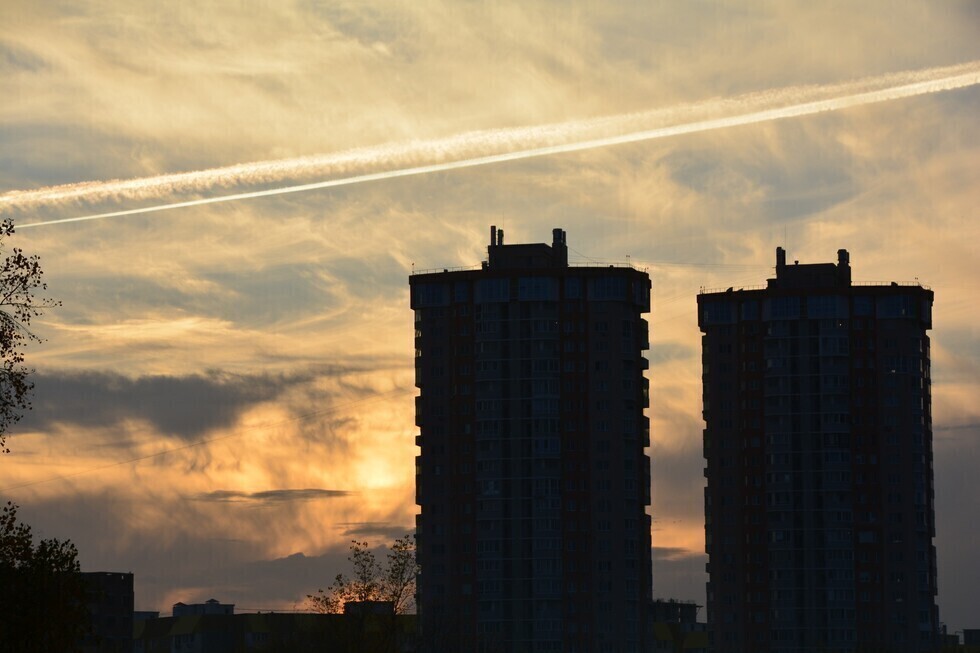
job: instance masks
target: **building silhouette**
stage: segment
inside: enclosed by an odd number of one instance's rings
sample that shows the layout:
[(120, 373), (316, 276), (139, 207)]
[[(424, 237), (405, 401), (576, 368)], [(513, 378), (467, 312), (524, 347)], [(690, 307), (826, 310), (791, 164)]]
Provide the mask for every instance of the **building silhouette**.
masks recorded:
[(215, 599), (211, 598), (203, 603), (187, 604), (180, 602), (173, 604), (172, 609), (172, 616), (177, 617), (192, 615), (230, 615), (234, 614), (234, 604), (224, 604)]
[(775, 278), (763, 289), (702, 292), (698, 297), (703, 359), (706, 548), (709, 555), (708, 618), (715, 652), (879, 651), (928, 651), (938, 646), (938, 633), (930, 380), (930, 340), (932, 291), (918, 285), (853, 285), (847, 250), (839, 250), (837, 264), (787, 265), (783, 248), (778, 248)]
[(416, 615), (381, 614), (376, 611), (344, 614), (276, 613), (272, 612), (244, 614), (207, 610), (137, 620), (134, 624), (131, 647), (126, 650), (135, 653), (273, 653), (278, 652), (301, 653), (412, 653), (417, 650)]
[(649, 311), (650, 283), (648, 275), (629, 266), (569, 266), (565, 233), (555, 228), (552, 244), (503, 245), (503, 231), (492, 227), (487, 259), (479, 269), (416, 273), (409, 278), (415, 321), (418, 446), (417, 472), (419, 595), (421, 633), (430, 650), (608, 652), (646, 651), (651, 593), (649, 461), (643, 450), (649, 445), (648, 392), (642, 351), (648, 348), (648, 324), (640, 315)]
[(134, 577), (132, 573), (111, 572), (78, 572), (84, 582), (85, 590), (85, 602), (90, 621), (88, 631), (79, 644), (79, 649), (85, 653), (130, 653), (133, 643), (134, 585)]
[(653, 636), (651, 649), (653, 653), (708, 653), (708, 637), (705, 623), (697, 621), (697, 616), (700, 606), (692, 602), (669, 599), (656, 599), (650, 603)]

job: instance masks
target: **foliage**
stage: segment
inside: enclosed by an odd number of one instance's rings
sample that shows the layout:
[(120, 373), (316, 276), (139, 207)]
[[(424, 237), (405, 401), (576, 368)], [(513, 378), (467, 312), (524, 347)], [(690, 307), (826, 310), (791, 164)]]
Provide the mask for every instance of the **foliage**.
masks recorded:
[[(0, 452), (9, 452), (6, 446), (6, 430), (21, 418), (23, 411), (30, 409), (30, 394), (34, 384), (27, 379), (30, 371), (24, 364), (23, 345), (30, 340), (39, 341), (38, 337), (29, 330), (31, 319), (42, 315), (44, 309), (60, 303), (35, 296), (37, 290), (46, 290), (47, 286), (43, 281), (39, 257), (35, 255), (26, 256), (20, 248), (13, 248), (0, 267), (0, 359), (3, 363), (0, 367)], [(10, 219), (5, 219), (0, 225), (0, 246), (4, 238), (14, 233), (14, 225)]]
[(23, 653), (75, 650), (77, 644), (88, 628), (89, 616), (85, 603), (85, 586), (77, 558), (77, 550), (71, 542), (44, 538), (35, 547), (30, 526), (16, 521), (17, 506), (8, 502), (0, 514), (0, 638), (4, 651)]
[[(85, 602), (85, 586), (77, 558), (77, 549), (69, 540), (43, 539), (35, 546), (30, 526), (17, 522), (17, 506), (9, 502), (0, 511), (0, 642), (5, 652), (26, 653), (75, 650), (89, 626), (89, 616)], [(25, 366), (22, 348), (27, 342), (40, 340), (29, 328), (32, 318), (41, 316), (44, 309), (60, 303), (35, 296), (36, 291), (47, 289), (38, 255), (27, 256), (20, 248), (14, 248), (0, 263), (0, 404), (0, 452), (9, 453), (6, 443), (7, 429), (21, 419), (23, 411), (30, 409), (30, 394), (34, 385), (28, 378), (31, 371)], [(14, 233), (13, 221), (6, 219), (0, 222), (0, 247), (4, 238)]]
[(409, 533), (401, 538), (396, 539), (388, 551), (384, 565), (378, 562), (373, 551), (369, 550), (367, 542), (351, 541), (349, 559), (353, 566), (353, 578), (339, 573), (327, 590), (319, 589), (316, 594), (307, 596), (309, 607), (318, 613), (342, 613), (346, 603), (354, 601), (388, 601), (393, 602), (396, 614), (404, 614), (413, 611), (418, 569), (414, 539)]

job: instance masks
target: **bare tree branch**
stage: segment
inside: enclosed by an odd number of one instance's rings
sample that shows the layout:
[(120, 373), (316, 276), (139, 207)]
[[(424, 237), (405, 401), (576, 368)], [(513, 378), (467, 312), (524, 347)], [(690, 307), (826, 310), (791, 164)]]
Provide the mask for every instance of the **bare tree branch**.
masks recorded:
[(377, 560), (374, 552), (368, 549), (368, 542), (351, 541), (349, 560), (353, 566), (353, 577), (349, 578), (343, 574), (338, 574), (327, 590), (319, 589), (316, 594), (307, 595), (307, 603), (313, 611), (325, 613), (342, 613), (347, 602), (368, 601), (389, 601), (393, 603), (396, 614), (404, 614), (414, 610), (417, 567), (414, 538), (411, 534), (406, 534), (391, 545), (383, 567)]

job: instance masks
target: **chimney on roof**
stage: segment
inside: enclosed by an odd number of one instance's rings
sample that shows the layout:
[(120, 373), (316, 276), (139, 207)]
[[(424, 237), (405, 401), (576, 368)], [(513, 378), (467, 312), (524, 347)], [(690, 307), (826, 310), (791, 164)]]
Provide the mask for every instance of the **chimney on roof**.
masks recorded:
[(849, 252), (845, 249), (839, 249), (838, 254), (837, 273), (838, 283), (842, 286), (851, 286), (851, 271), (849, 263)]
[(786, 267), (786, 251), (781, 247), (776, 247), (776, 265), (777, 277), (781, 269)]
[(567, 247), (565, 238), (567, 234), (560, 228), (553, 229), (552, 258), (554, 267), (567, 267), (568, 263), (568, 258)]

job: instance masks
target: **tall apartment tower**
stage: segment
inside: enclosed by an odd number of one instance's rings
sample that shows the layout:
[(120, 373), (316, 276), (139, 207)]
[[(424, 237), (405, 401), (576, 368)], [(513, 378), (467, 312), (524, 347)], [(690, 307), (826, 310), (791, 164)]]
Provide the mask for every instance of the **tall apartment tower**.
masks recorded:
[(934, 651), (938, 632), (929, 341), (933, 292), (919, 285), (852, 285), (848, 251), (839, 250), (837, 264), (786, 265), (784, 249), (778, 248), (775, 276), (764, 289), (705, 292), (698, 295), (703, 361), (706, 549), (709, 555), (708, 618), (715, 652), (890, 651)]
[(648, 392), (643, 351), (648, 348), (648, 324), (640, 315), (650, 310), (649, 275), (630, 267), (569, 267), (565, 232), (555, 228), (552, 244), (503, 245), (503, 231), (492, 227), (488, 256), (481, 269), (412, 274), (410, 282), (415, 321), (418, 446), (417, 470), (419, 605), (423, 637), (435, 651), (534, 652), (640, 652), (645, 644), (651, 588), (649, 459), (643, 449), (649, 445)]

